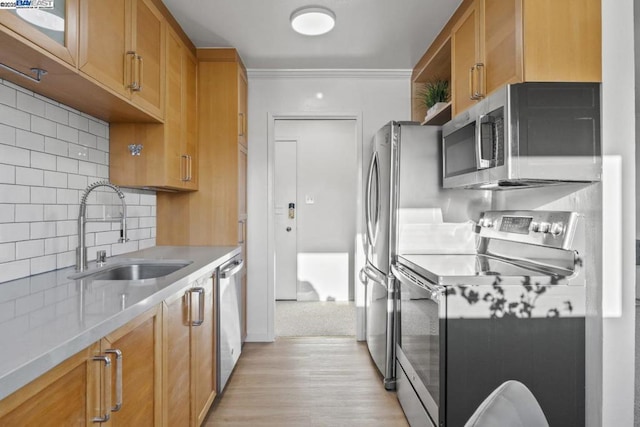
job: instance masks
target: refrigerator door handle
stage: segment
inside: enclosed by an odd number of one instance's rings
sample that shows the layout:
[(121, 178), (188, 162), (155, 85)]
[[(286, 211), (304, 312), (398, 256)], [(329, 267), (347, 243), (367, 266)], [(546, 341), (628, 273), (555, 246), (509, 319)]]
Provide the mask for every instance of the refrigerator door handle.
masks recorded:
[[(370, 164), (368, 173), (366, 197), (365, 204), (366, 202), (365, 212), (366, 216), (367, 238), (369, 245), (373, 246), (375, 242), (371, 208), (371, 194), (374, 168), (378, 169), (377, 168), (378, 155), (375, 151), (372, 156)], [(376, 192), (378, 192), (378, 188), (376, 188)]]

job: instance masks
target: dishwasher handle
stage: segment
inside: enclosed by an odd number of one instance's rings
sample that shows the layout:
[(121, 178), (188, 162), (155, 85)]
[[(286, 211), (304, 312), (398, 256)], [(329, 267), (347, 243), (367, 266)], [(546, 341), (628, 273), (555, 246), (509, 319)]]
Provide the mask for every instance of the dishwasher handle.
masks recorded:
[(241, 271), (244, 266), (244, 260), (240, 259), (232, 262), (228, 264), (220, 270), (220, 277), (224, 279), (228, 278), (236, 274)]

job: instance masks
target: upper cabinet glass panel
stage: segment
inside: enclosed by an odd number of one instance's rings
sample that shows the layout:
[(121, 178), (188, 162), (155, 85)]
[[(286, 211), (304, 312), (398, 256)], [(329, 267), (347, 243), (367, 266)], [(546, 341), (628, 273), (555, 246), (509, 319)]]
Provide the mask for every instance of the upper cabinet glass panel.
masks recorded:
[(55, 0), (52, 8), (30, 8), (10, 9), (9, 12), (28, 23), (32, 27), (41, 32), (48, 37), (61, 45), (65, 46), (65, 26), (66, 12), (65, 8), (66, 4), (66, 0)]
[(48, 0), (49, 4), (53, 3), (53, 8), (34, 8), (4, 9), (0, 10), (0, 24), (22, 37), (68, 63), (75, 66), (77, 57), (78, 35), (78, 0)]

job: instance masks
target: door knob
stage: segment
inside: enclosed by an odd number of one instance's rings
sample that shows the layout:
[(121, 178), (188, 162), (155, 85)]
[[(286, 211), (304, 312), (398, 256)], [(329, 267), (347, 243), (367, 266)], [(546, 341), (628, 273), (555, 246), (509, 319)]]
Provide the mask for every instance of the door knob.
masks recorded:
[(289, 232), (293, 229), (290, 227), (286, 227), (286, 231)]

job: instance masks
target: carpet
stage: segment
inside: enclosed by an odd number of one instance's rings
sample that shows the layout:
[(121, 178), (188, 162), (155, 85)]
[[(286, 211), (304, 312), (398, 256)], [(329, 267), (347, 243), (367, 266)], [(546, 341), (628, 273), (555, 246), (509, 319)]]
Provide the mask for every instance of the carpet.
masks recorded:
[(319, 301), (310, 302), (304, 301), (276, 301), (275, 330), (277, 337), (322, 336), (355, 336), (356, 316), (355, 304), (353, 302)]

